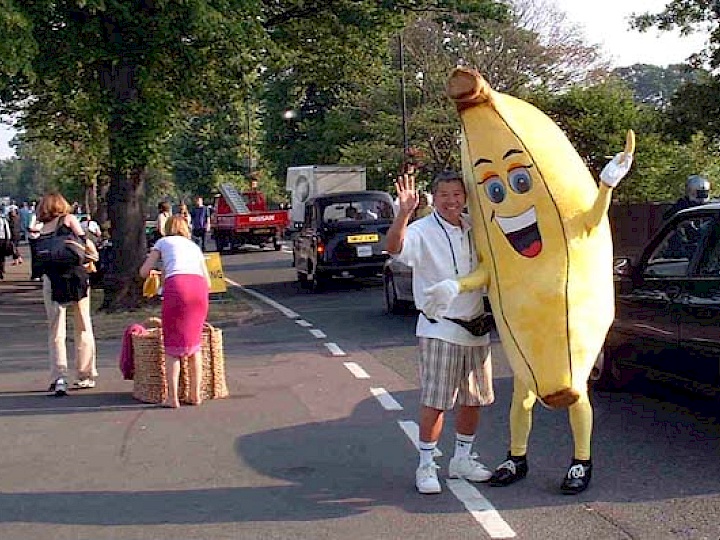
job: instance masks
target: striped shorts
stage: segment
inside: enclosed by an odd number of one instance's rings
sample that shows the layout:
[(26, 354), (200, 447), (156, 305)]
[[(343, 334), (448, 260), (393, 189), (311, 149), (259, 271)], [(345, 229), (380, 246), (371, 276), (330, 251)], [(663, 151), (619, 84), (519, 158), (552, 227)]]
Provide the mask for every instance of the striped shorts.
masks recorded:
[(440, 410), (451, 410), (457, 401), (460, 405), (477, 406), (490, 405), (494, 400), (490, 346), (466, 346), (454, 344), (439, 339), (419, 337), (419, 366), (421, 385), (421, 405)]

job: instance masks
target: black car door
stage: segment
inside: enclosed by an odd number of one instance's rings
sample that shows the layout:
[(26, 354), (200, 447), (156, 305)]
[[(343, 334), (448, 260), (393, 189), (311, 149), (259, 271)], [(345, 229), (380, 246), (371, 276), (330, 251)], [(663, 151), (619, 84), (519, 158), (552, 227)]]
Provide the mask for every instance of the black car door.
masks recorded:
[(692, 269), (687, 282), (686, 291), (681, 303), (680, 316), (680, 343), (683, 359), (676, 372), (684, 377), (708, 385), (718, 385), (720, 381), (720, 224), (715, 220), (708, 228), (707, 238), (696, 266)]
[(613, 330), (625, 343), (630, 345), (633, 361), (654, 370), (674, 372), (682, 369), (679, 360), (680, 314), (686, 299), (686, 284), (693, 264), (697, 263), (698, 254), (707, 225), (712, 221), (711, 217), (682, 218), (678, 216), (649, 245), (633, 275), (632, 283), (626, 283), (616, 291), (616, 318)]

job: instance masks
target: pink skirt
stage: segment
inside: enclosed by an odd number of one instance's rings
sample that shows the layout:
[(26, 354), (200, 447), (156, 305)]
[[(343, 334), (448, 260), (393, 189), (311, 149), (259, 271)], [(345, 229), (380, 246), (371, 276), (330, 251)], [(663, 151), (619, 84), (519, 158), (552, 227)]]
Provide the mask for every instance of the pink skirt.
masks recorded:
[(203, 325), (207, 319), (209, 299), (209, 289), (205, 277), (191, 274), (178, 274), (170, 277), (163, 283), (162, 318), (163, 342), (166, 354), (175, 357), (191, 356), (201, 348)]

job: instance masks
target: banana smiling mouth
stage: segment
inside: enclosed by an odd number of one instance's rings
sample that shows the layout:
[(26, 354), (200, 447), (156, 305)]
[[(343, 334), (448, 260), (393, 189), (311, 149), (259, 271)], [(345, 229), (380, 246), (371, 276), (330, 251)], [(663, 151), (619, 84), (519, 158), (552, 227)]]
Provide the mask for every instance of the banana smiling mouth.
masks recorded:
[(542, 251), (542, 240), (537, 223), (536, 209), (532, 207), (519, 215), (508, 217), (494, 216), (495, 220), (510, 244), (518, 253), (525, 257), (530, 258), (536, 257)]

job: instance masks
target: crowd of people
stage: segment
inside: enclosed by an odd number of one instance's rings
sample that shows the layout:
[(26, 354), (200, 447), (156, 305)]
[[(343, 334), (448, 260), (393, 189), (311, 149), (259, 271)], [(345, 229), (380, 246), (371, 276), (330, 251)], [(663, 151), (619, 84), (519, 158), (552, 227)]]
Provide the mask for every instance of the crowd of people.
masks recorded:
[[(30, 254), (30, 279), (41, 283), (48, 327), (49, 393), (59, 397), (67, 395), (70, 388), (81, 390), (95, 387), (98, 374), (94, 334), (91, 314), (90, 277), (99, 258), (98, 250), (104, 241), (100, 225), (90, 215), (81, 213), (82, 208), (78, 203), (70, 204), (60, 193), (48, 193), (37, 203), (24, 202), (19, 206), (13, 201), (0, 206), (0, 279), (4, 279), (5, 259), (11, 257), (13, 266), (25, 263), (19, 249), (22, 242), (28, 242)], [(203, 324), (207, 321), (209, 277), (203, 253), (210, 224), (210, 208), (204, 205), (202, 197), (197, 197), (192, 209), (181, 203), (174, 214), (170, 202), (161, 202), (158, 206), (156, 234), (140, 275), (161, 274), (163, 279), (162, 313), (164, 346), (168, 357), (168, 401), (164, 404), (171, 407), (179, 406), (177, 390), (180, 358), (190, 358), (191, 403), (200, 404), (201, 364), (200, 350)], [(58, 236), (73, 239), (85, 249), (84, 257), (77, 264), (47, 260), (36, 253), (37, 247)], [(72, 311), (75, 349), (74, 384), (70, 382), (66, 336), (68, 310)]]

